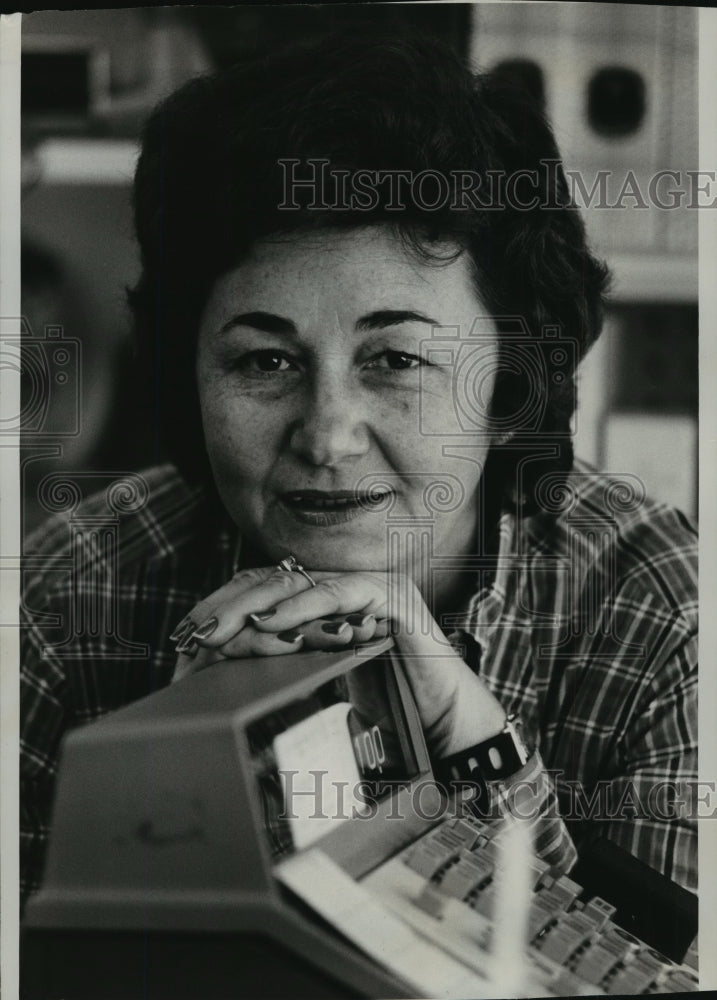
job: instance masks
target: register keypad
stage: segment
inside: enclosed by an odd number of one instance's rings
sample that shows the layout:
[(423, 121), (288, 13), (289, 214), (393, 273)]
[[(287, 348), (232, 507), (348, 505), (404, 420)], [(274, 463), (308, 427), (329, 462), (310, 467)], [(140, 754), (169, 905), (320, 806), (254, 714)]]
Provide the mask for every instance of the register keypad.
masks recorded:
[[(610, 995), (698, 990), (697, 976), (685, 965), (679, 966), (646, 946), (611, 921), (616, 909), (598, 896), (583, 901), (581, 886), (566, 876), (553, 879), (545, 862), (534, 858), (532, 870), (533, 894), (528, 931), (532, 953), (560, 966), (551, 985), (557, 994), (567, 985), (591, 985)], [(493, 878), (498, 854), (493, 833), (495, 826), (470, 817), (447, 821), (432, 829), (403, 854), (405, 864), (426, 880), (427, 886), (418, 904), (427, 912), (434, 912), (439, 919), (441, 898), (455, 900), (489, 920), (492, 916), (494, 889)], [(486, 933), (483, 944), (487, 946), (490, 935)]]

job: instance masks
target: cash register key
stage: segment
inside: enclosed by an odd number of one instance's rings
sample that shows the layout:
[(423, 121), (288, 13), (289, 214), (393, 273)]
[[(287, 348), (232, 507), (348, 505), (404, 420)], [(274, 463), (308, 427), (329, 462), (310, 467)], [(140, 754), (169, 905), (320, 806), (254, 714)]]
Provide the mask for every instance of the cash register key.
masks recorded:
[(483, 836), (473, 849), (473, 853), (481, 854), (490, 858), (494, 863), (501, 857), (501, 850), (498, 838), (494, 838), (487, 839)]
[(560, 964), (564, 964), (579, 947), (585, 942), (588, 935), (585, 930), (560, 922), (551, 929), (545, 937), (540, 940), (540, 952)]
[(533, 896), (528, 917), (528, 935), (531, 941), (536, 938), (559, 917), (562, 911), (558, 908), (548, 892), (535, 892)]
[(635, 957), (631, 966), (646, 971), (653, 971), (656, 977), (670, 967), (670, 960), (652, 949), (645, 946)]
[(420, 893), (413, 901), (418, 907), (435, 919), (442, 920), (446, 902), (446, 898), (433, 883), (428, 882)]
[(643, 943), (636, 958), (642, 961), (649, 961), (668, 966), (673, 964), (667, 956), (647, 945)]
[(429, 835), (431, 842), (440, 844), (451, 848), (460, 849), (464, 847), (464, 839), (452, 829), (442, 826), (436, 832)]
[(615, 958), (616, 963), (623, 961), (635, 951), (635, 945), (630, 941), (625, 939), (623, 930), (614, 925), (610, 925), (602, 931), (597, 942), (601, 948), (611, 953)]
[(575, 898), (570, 891), (566, 891), (565, 886), (559, 887), (557, 882), (548, 888), (541, 889), (533, 895), (533, 901), (535, 906), (548, 910), (557, 918), (562, 916), (573, 902)]
[(697, 977), (689, 971), (679, 967), (676, 971), (670, 971), (666, 977), (665, 982), (666, 988), (671, 992), (690, 992), (699, 990), (699, 982)]
[(460, 827), (465, 826), (480, 833), (484, 833), (492, 828), (495, 824), (484, 818), (479, 817), (473, 814), (470, 810), (466, 810), (459, 816), (451, 821), (453, 826)]
[(610, 935), (618, 938), (626, 944), (630, 946), (630, 950), (636, 951), (642, 947), (643, 943), (629, 932), (622, 928), (616, 925), (612, 925), (609, 929)]
[(535, 858), (531, 860), (530, 870), (532, 883), (531, 887), (535, 892), (542, 885), (549, 866), (539, 858)]
[(491, 919), (493, 915), (494, 886), (490, 883), (482, 889), (470, 903), (471, 908), (486, 918)]
[(471, 852), (464, 850), (461, 853), (461, 859), (478, 871), (482, 873), (486, 876), (491, 876), (495, 869), (494, 863), (487, 854)]
[(597, 933), (594, 922), (580, 910), (575, 909), (570, 911), (560, 919), (563, 925), (584, 933), (591, 936)]
[(424, 840), (418, 842), (404, 857), (405, 863), (414, 871), (427, 879), (433, 878), (435, 874), (459, 853), (455, 847), (443, 845), (432, 840), (428, 841)]
[(538, 893), (534, 895), (529, 916), (529, 926), (528, 933), (531, 940), (535, 938), (549, 926), (556, 918), (556, 913), (554, 907), (549, 900), (541, 899), (542, 893)]
[(606, 988), (606, 992), (611, 995), (640, 993), (646, 991), (658, 976), (660, 970), (651, 965), (646, 967), (638, 961), (634, 961), (621, 970), (611, 979)]
[(457, 820), (451, 829), (455, 835), (461, 838), (464, 847), (468, 850), (473, 849), (481, 838), (482, 832), (485, 828), (485, 824), (480, 824), (480, 827), (476, 824), (469, 823), (466, 819), (462, 818)]
[[(556, 977), (550, 981), (549, 986), (552, 994), (556, 996), (569, 997), (576, 997), (582, 995), (587, 995), (586, 986), (586, 982), (579, 977), (573, 972), (563, 967), (558, 973)], [(594, 995), (594, 989), (589, 990), (590, 995)]]
[(616, 912), (616, 908), (599, 897), (593, 897), (584, 907), (582, 912), (591, 919), (598, 930), (602, 929)]
[(574, 970), (577, 975), (591, 983), (597, 984), (609, 974), (619, 961), (620, 957), (602, 945), (601, 940), (596, 940), (588, 948), (579, 958)]
[(457, 899), (463, 900), (475, 889), (492, 876), (493, 869), (489, 862), (479, 863), (477, 859), (469, 856), (468, 858), (462, 857), (455, 866), (448, 869), (440, 884), (440, 888), (442, 892)]
[(556, 880), (552, 889), (553, 892), (562, 894), (566, 900), (566, 908), (575, 899), (579, 897), (582, 892), (582, 886), (572, 880), (568, 876), (563, 875)]
[(566, 876), (561, 876), (555, 882), (549, 891), (560, 909), (567, 910), (572, 904), (574, 900), (578, 898), (582, 891), (582, 887)]

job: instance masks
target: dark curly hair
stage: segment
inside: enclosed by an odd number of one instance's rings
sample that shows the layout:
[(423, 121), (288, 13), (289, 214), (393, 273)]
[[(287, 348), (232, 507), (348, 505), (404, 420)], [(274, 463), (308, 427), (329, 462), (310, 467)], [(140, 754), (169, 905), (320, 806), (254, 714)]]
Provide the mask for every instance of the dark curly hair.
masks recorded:
[[(149, 354), (168, 453), (188, 480), (212, 482), (203, 442), (195, 374), (196, 341), (201, 312), (216, 278), (240, 263), (257, 240), (270, 235), (320, 227), (392, 226), (411, 249), (425, 258), (438, 257), (447, 240), (471, 257), (479, 297), (495, 320), (500, 334), (499, 367), (491, 415), (506, 432), (488, 455), (485, 481), (531, 510), (537, 481), (547, 472), (567, 472), (572, 466), (570, 423), (575, 404), (575, 369), (600, 332), (608, 269), (590, 254), (580, 214), (571, 203), (552, 130), (532, 98), (489, 74), (472, 74), (453, 51), (425, 38), (374, 41), (342, 38), (301, 44), (188, 83), (157, 108), (146, 125), (134, 188), (135, 219), (142, 260), (141, 279), (129, 295), (142, 348)], [(416, 198), (402, 200), (398, 211), (389, 186), (377, 184), (373, 203), (359, 209), (338, 204), (331, 170), (400, 172), (471, 176), (472, 191), (431, 206)], [(327, 161), (326, 191), (295, 190), (288, 211), (285, 182), (288, 161)]]

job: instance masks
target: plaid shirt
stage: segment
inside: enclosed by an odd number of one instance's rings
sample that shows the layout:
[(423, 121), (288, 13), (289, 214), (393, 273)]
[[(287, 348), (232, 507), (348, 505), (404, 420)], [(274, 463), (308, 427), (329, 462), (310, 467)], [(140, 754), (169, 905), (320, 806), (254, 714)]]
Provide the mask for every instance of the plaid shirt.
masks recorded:
[[(546, 492), (545, 510), (531, 517), (501, 515), (498, 548), (491, 568), (483, 558), (474, 595), (464, 610), (441, 620), (441, 625), (510, 714), (517, 712), (538, 750), (511, 782), (490, 788), (495, 813), (511, 808), (533, 819), (537, 852), (557, 870), (569, 870), (576, 856), (574, 843), (596, 828), (657, 869), (691, 889), (696, 887), (696, 824), (674, 807), (684, 784), (696, 779), (696, 531), (681, 513), (644, 501), (628, 479), (616, 482), (578, 464), (565, 491)], [(24, 566), (21, 696), (21, 898), (40, 884), (50, 822), (52, 794), (62, 734), (170, 683), (176, 657), (168, 635), (195, 603), (225, 583), (236, 567), (238, 545), (235, 528), (219, 518), (201, 488), (189, 489), (170, 466), (129, 477), (80, 503), (78, 486), (52, 493), (53, 502), (74, 507), (69, 514), (57, 515), (28, 543)]]

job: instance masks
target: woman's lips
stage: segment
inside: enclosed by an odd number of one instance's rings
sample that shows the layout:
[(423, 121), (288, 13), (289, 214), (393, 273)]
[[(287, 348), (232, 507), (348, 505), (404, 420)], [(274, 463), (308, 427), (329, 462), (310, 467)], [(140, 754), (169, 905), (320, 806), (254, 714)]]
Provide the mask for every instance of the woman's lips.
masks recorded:
[(283, 505), (302, 523), (318, 526), (328, 526), (346, 523), (375, 509), (384, 509), (387, 498), (392, 495), (387, 492), (375, 493), (348, 491), (316, 491), (308, 490), (284, 493), (281, 498)]

